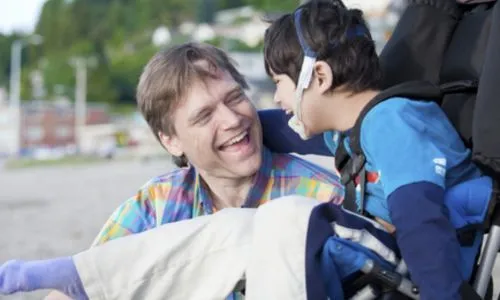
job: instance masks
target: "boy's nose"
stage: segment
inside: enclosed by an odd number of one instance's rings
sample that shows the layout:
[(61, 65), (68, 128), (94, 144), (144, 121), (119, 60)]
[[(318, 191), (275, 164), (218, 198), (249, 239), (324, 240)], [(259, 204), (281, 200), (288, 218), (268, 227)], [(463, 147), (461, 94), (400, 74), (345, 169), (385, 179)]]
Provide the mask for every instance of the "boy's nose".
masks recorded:
[(273, 101), (278, 104), (280, 104), (280, 101), (278, 97), (276, 92), (275, 92), (273, 97)]

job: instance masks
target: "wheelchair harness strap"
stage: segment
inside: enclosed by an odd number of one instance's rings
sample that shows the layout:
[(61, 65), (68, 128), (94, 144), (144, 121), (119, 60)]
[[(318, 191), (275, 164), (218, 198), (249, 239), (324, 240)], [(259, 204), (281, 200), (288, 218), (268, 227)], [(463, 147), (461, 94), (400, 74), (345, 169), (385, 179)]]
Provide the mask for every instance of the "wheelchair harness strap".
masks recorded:
[[(395, 97), (402, 97), (412, 99), (419, 101), (437, 101), (442, 98), (441, 89), (437, 86), (427, 82), (421, 81), (413, 81), (400, 84), (385, 90), (381, 92), (370, 101), (361, 112), (352, 129), (347, 133), (342, 133), (339, 140), (335, 155), (335, 161), (336, 167), (341, 176), (341, 182), (345, 187), (345, 195), (343, 205), (347, 210), (366, 215), (364, 207), (366, 179), (366, 169), (365, 171), (366, 158), (363, 152), (360, 141), (360, 135), (362, 123), (365, 116), (373, 107), (386, 100)], [(356, 202), (356, 186), (358, 182), (360, 186), (360, 196), (359, 203)], [(349, 136), (349, 147), (352, 153), (351, 156), (345, 147), (345, 138)]]
[[(345, 195), (343, 205), (345, 209), (365, 216), (369, 216), (365, 209), (366, 177), (366, 168), (365, 170), (366, 158), (362, 149), (360, 139), (362, 122), (367, 113), (374, 107), (385, 100), (395, 97), (399, 97), (408, 98), (417, 101), (438, 101), (442, 98), (444, 94), (459, 92), (476, 88), (478, 83), (465, 81), (449, 83), (440, 87), (426, 82), (413, 81), (397, 85), (381, 92), (367, 104), (360, 114), (353, 128), (347, 133), (341, 133), (335, 156), (335, 161), (336, 167), (341, 176), (341, 182), (345, 188)], [(467, 246), (472, 244), (477, 230), (483, 228), (483, 224), (473, 224), (457, 229), (457, 236), (462, 246)], [(352, 154), (351, 156), (346, 148), (345, 139), (349, 136), (349, 146)], [(359, 202), (357, 202), (356, 195), (356, 187), (359, 183), (360, 193)]]

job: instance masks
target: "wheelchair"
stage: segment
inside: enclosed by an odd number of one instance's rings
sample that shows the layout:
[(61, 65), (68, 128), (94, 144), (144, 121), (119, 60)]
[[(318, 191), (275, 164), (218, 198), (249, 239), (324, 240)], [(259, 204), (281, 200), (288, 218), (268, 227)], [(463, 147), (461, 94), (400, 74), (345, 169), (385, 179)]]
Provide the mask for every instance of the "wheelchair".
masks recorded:
[[(380, 53), (381, 66), (384, 73), (384, 89), (404, 82), (413, 81), (427, 81), (440, 87), (443, 93), (439, 103), (472, 153), (473, 160), (492, 182), (491, 195), (484, 201), (474, 204), (482, 211), (480, 220), (463, 228), (462, 234), (478, 243), (469, 283), (477, 294), (483, 299), (493, 299), (493, 285), (492, 274), (497, 255), (500, 250), (500, 193), (499, 189), (500, 177), (500, 134), (492, 135), (491, 132), (500, 130), (500, 121), (494, 121), (500, 113), (500, 101), (494, 102), (500, 90), (496, 73), (500, 70), (500, 57), (495, 53), (500, 53), (500, 3), (495, 0), (470, 1), (460, 0), (410, 0), (391, 37)], [(411, 282), (404, 261), (389, 262), (372, 250), (347, 244), (336, 239), (324, 252), (333, 251), (335, 247), (346, 248), (347, 257), (359, 257), (355, 267), (357, 274), (356, 279), (349, 279), (343, 282), (345, 299), (419, 299), (418, 287)]]

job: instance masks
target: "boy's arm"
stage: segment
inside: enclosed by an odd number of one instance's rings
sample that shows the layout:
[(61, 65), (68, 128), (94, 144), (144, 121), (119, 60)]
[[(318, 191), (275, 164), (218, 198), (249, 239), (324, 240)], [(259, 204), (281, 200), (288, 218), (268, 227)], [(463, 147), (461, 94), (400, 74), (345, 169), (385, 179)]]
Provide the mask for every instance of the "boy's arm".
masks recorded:
[(459, 245), (455, 230), (448, 219), (444, 210), (444, 191), (442, 187), (429, 182), (419, 182), (402, 186), (389, 195), (388, 202), (392, 222), (396, 228), (396, 236), (398, 244), (413, 280), (419, 286), (422, 299), (463, 299), (459, 291), (464, 281), (461, 274)]
[(283, 110), (279, 109), (270, 109), (266, 110), (260, 110), (258, 113), (262, 126), (263, 134), (263, 144), (272, 151), (278, 153), (317, 154), (315, 155), (334, 156), (327, 147), (321, 134), (313, 137), (307, 140), (302, 140), (288, 125), (288, 121), (291, 116), (287, 116)]
[(361, 139), (362, 145), (368, 160), (379, 170), (392, 221), (396, 228), (396, 238), (413, 280), (419, 286), (421, 299), (434, 299), (451, 300), (462, 299), (460, 292), (464, 280), (460, 271), (460, 248), (455, 230), (448, 218), (444, 204), (446, 165), (445, 159), (432, 137), (425, 129), (425, 124), (407, 114), (388, 110), (379, 110), (379, 114), (369, 112), (363, 123)]

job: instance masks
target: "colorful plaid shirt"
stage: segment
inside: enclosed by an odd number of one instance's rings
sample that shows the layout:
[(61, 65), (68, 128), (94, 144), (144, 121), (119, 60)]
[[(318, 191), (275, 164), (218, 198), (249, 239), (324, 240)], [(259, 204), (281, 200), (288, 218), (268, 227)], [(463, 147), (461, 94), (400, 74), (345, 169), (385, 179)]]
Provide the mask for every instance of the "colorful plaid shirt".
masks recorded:
[[(135, 196), (129, 199), (114, 211), (93, 243), (94, 246), (128, 235), (142, 232), (164, 224), (192, 218), (213, 213), (213, 204), (208, 191), (200, 181), (200, 177), (193, 167), (174, 170), (167, 174), (154, 178), (144, 185)], [(343, 196), (343, 189), (339, 181), (338, 176), (305, 160), (289, 154), (275, 154), (264, 148), (262, 165), (254, 179), (253, 186), (248, 195), (243, 207), (256, 207), (273, 199), (288, 195), (300, 195), (324, 201), (331, 201), (335, 203), (341, 203)], [(232, 295), (233, 299), (240, 297), (236, 295)]]

